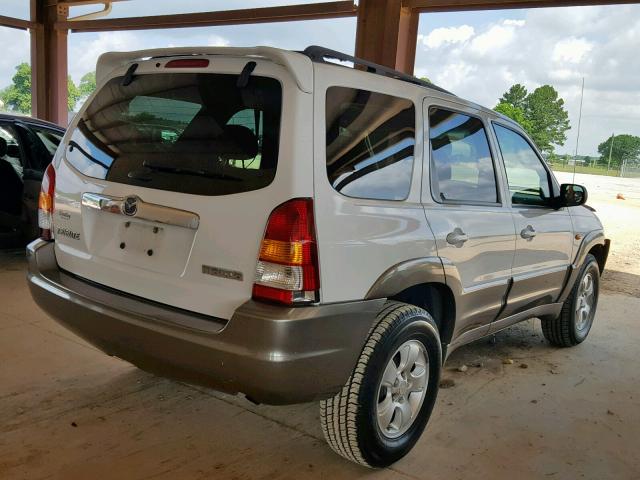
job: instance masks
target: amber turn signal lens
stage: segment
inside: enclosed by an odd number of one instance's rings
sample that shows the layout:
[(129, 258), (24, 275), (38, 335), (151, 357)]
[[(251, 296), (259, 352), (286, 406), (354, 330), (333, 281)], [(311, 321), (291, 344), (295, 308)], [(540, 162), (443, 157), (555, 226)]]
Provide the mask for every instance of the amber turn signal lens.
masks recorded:
[(299, 242), (286, 242), (268, 239), (264, 239), (261, 245), (260, 256), (260, 260), (270, 261), (272, 262), (290, 265), (301, 265), (303, 262), (303, 244)]

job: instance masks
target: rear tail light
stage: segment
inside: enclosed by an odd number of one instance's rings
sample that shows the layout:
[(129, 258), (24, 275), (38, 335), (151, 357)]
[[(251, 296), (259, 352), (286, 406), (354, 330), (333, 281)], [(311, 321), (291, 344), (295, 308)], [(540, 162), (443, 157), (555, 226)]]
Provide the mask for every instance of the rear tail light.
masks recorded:
[(43, 240), (53, 240), (52, 229), (52, 219), (54, 208), (55, 174), (55, 170), (53, 164), (49, 164), (44, 173), (38, 201), (38, 225), (40, 229), (40, 235)]
[(313, 207), (313, 201), (309, 198), (298, 198), (286, 202), (277, 207), (270, 215), (260, 249), (253, 292), (253, 299), (292, 305), (318, 302), (320, 288)]

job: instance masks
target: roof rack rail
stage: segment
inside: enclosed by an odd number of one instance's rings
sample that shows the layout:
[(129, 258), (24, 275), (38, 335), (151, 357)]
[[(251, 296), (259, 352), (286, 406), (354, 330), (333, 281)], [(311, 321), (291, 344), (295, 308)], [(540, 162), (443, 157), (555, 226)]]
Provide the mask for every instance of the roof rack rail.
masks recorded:
[(404, 81), (431, 89), (448, 94), (453, 95), (452, 93), (430, 82), (425, 81), (411, 75), (356, 57), (334, 50), (319, 46), (314, 45), (306, 48), (302, 53), (308, 57), (314, 62), (327, 63), (334, 63), (332, 62), (326, 62), (326, 59), (332, 59), (344, 62), (348, 62), (365, 67), (367, 72), (376, 74)]

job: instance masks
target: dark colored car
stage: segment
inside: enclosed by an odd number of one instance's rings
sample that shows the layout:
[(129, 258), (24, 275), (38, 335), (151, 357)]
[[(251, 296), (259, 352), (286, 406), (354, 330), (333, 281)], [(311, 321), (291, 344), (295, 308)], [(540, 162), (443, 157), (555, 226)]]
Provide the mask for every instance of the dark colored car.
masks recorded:
[(37, 237), (39, 233), (37, 212), (40, 187), (44, 171), (51, 160), (66, 130), (57, 125), (28, 117), (8, 114), (0, 114), (0, 247), (19, 246)]

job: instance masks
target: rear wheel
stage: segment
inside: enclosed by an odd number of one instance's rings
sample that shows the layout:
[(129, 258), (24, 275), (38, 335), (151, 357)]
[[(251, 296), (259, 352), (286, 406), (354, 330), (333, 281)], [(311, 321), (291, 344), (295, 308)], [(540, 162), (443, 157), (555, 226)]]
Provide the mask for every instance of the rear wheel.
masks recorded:
[(389, 302), (378, 316), (378, 323), (371, 333), (351, 377), (340, 393), (331, 399), (321, 402), (320, 407), (321, 422), (324, 435), (332, 449), (344, 457), (359, 464), (372, 467), (382, 467), (390, 465), (407, 454), (419, 438), (431, 414), (437, 395), (442, 358), (440, 340), (435, 322), (424, 309), (398, 302)]
[(560, 315), (553, 319), (542, 319), (542, 328), (544, 336), (551, 344), (561, 347), (568, 347), (577, 345), (586, 339), (592, 326), (598, 302), (600, 273), (597, 261), (593, 255), (589, 254), (586, 259), (576, 282), (570, 294), (563, 305)]

